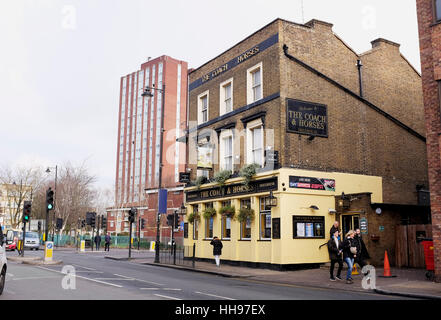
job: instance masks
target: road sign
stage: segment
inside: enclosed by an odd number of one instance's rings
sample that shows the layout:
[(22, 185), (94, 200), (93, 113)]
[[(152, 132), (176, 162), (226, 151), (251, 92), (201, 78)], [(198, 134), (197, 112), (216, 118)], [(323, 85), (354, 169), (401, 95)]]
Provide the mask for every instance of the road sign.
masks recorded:
[(53, 242), (49, 241), (48, 240), (45, 244), (45, 248), (44, 261), (52, 261), (53, 257)]
[(367, 234), (368, 232), (368, 226), (367, 219), (365, 218), (360, 218), (360, 230), (362, 234)]
[(151, 252), (155, 252), (155, 241), (151, 241), (150, 244), (150, 250)]
[(81, 240), (80, 251), (81, 252), (85, 252), (85, 240)]

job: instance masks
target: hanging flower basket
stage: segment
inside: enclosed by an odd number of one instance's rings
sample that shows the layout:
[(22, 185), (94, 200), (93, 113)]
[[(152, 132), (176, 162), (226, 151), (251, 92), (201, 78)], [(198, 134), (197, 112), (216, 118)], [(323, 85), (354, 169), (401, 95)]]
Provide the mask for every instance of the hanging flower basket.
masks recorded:
[(209, 219), (215, 216), (217, 213), (216, 209), (212, 208), (213, 207), (210, 207), (206, 208), (203, 212), (203, 216), (205, 219)]
[(249, 208), (241, 208), (237, 216), (237, 220), (240, 222), (244, 222), (248, 219), (250, 219), (252, 221), (254, 218), (254, 214), (255, 216), (254, 210)]
[(197, 212), (193, 212), (188, 215), (187, 220), (189, 223), (193, 224), (195, 220), (200, 221), (200, 214)]
[(254, 163), (245, 166), (241, 168), (239, 172), (239, 176), (244, 178), (243, 184), (248, 187), (250, 182), (252, 178), (256, 173), (258, 168), (260, 168), (260, 166), (258, 164)]
[(231, 177), (232, 173), (230, 170), (221, 170), (223, 171), (219, 171), (214, 175), (214, 179), (220, 186), (224, 186), (226, 181), (227, 180)]
[(235, 214), (235, 206), (224, 206), (219, 209), (219, 213), (223, 216), (230, 217), (228, 218), (233, 218)]

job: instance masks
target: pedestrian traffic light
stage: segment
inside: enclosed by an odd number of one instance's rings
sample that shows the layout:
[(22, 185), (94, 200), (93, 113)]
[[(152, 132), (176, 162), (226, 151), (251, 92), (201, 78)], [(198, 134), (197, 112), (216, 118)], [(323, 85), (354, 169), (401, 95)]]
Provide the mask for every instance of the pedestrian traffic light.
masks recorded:
[(174, 215), (174, 228), (176, 229), (179, 225), (179, 216), (177, 212), (175, 212)]
[(54, 207), (54, 193), (51, 188), (49, 188), (46, 193), (46, 206), (47, 210), (52, 210)]
[(173, 224), (173, 220), (174, 218), (172, 214), (168, 214), (170, 215), (167, 215), (167, 224), (168, 226), (172, 226)]
[(38, 221), (38, 230), (40, 233), (41, 229), (41, 221)]
[(101, 228), (103, 229), (107, 229), (107, 218), (103, 216), (102, 217), (101, 224)]
[(25, 223), (29, 222), (31, 213), (31, 201), (24, 201), (23, 210), (23, 215), (22, 219), (24, 223), (27, 222)]
[(135, 218), (137, 210), (136, 208), (131, 208), (129, 211), (129, 222), (132, 223), (135, 221)]
[(142, 218), (141, 221), (141, 229), (144, 229), (145, 227), (145, 219)]
[(57, 218), (56, 223), (56, 228), (57, 230), (61, 230), (62, 228), (63, 223), (63, 219), (61, 218)]
[(95, 228), (96, 224), (96, 214), (97, 213), (93, 212), (90, 217), (90, 224), (92, 228)]

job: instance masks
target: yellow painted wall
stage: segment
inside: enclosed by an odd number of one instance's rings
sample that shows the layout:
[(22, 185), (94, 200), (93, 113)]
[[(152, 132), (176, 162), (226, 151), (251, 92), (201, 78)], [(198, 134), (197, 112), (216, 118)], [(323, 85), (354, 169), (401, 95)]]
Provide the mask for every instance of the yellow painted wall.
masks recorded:
[[(232, 204), (239, 210), (241, 198), (251, 198), (251, 206), (255, 212), (255, 218), (251, 225), (251, 241), (240, 241), (240, 223), (234, 219), (231, 223), (231, 237), (229, 241), (223, 240), (223, 247), (221, 259), (236, 261), (240, 261), (279, 264), (323, 263), (329, 261), (326, 245), (319, 250), (319, 246), (329, 240), (329, 231), (335, 219), (335, 215), (330, 213), (328, 209), (335, 209), (335, 196), (341, 195), (342, 191), (346, 194), (366, 192), (372, 192), (372, 202), (382, 203), (382, 178), (370, 176), (330, 172), (324, 172), (284, 168), (276, 171), (267, 172), (256, 175), (257, 179), (278, 175), (278, 191), (274, 191), (274, 195), (278, 198), (278, 205), (271, 212), (271, 218), (281, 217), (281, 239), (273, 239), (269, 241), (260, 241), (259, 204), (259, 197), (268, 195), (269, 193), (255, 194), (231, 198), (214, 199), (209, 201), (201, 201), (199, 207), (201, 218), (198, 240), (193, 241), (193, 227), (189, 224), (188, 238), (184, 240), (185, 245), (191, 245), (196, 241), (196, 257), (201, 258), (213, 258), (210, 240), (205, 240), (205, 222), (202, 213), (205, 202), (213, 202), (216, 209), (220, 208), (221, 201), (232, 200)], [(293, 215), (318, 216), (325, 216), (325, 238), (315, 239), (293, 239)], [(335, 180), (336, 191), (327, 191), (289, 188), (289, 175), (333, 179)], [(213, 225), (213, 235), (221, 238), (222, 231), (221, 216), (217, 213)], [(241, 178), (237, 178), (228, 180), (228, 183), (237, 183)], [(191, 203), (187, 203), (187, 213), (192, 212)], [(200, 187), (202, 189), (215, 186), (215, 183)], [(309, 209), (311, 205), (318, 206), (318, 210)], [(191, 191), (196, 188), (186, 188), (186, 191)]]

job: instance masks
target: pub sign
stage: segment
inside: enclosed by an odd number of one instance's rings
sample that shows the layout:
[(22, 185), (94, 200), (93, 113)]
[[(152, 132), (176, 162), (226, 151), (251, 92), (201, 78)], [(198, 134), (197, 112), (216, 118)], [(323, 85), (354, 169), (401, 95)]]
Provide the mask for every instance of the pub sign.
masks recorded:
[(314, 103), (291, 99), (286, 99), (287, 107), (287, 132), (295, 133), (313, 136), (328, 137), (328, 129), (327, 106), (322, 104)]

